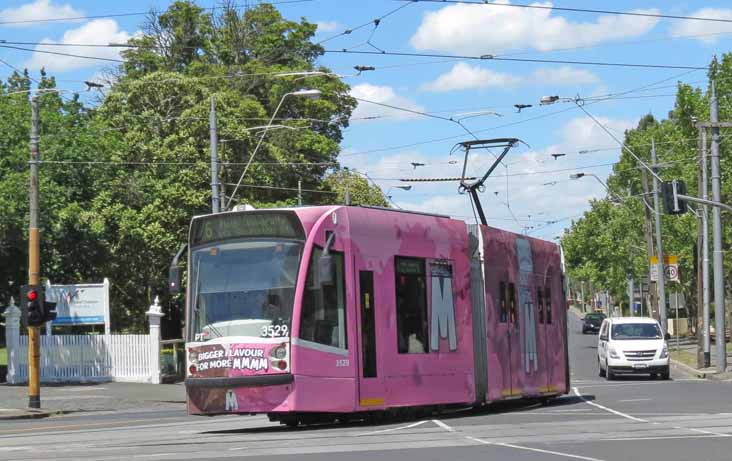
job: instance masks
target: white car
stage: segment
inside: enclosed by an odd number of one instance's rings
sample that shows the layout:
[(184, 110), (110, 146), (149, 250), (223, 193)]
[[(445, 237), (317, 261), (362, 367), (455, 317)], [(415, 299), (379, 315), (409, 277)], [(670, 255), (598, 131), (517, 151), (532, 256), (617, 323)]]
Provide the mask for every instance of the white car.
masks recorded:
[(670, 378), (670, 361), (666, 339), (670, 338), (668, 332), (664, 338), (659, 322), (651, 318), (629, 317), (606, 318), (600, 327), (598, 349), (597, 347), (599, 376), (606, 376), (608, 380), (614, 379), (616, 375), (625, 373), (636, 374), (649, 374), (653, 377), (660, 375), (662, 379), (666, 380)]

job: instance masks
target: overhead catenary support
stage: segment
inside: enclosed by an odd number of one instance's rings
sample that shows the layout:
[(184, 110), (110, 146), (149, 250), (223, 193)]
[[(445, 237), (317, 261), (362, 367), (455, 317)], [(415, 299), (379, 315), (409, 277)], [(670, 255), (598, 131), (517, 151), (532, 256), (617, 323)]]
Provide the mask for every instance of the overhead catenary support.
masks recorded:
[(218, 142), (217, 123), (215, 101), (214, 95), (212, 95), (210, 99), (210, 144), (211, 166), (211, 182), (212, 204), (212, 213), (218, 213), (220, 210), (220, 193), (218, 181)]
[[(654, 175), (653, 182), (653, 194), (655, 221), (657, 256), (657, 282), (658, 304), (659, 318), (663, 333), (666, 333), (668, 326), (667, 321), (665, 283), (664, 257), (663, 252), (659, 198), (658, 196), (659, 182), (656, 175)], [(655, 141), (652, 140), (651, 158), (654, 170), (655, 171), (657, 160), (655, 145)]]
[[(724, 286), (721, 211), (720, 207), (713, 207), (713, 237), (714, 249), (713, 254), (714, 276), (714, 286), (716, 349), (716, 370), (722, 372), (726, 371), (725, 318)], [(712, 136), (711, 143), (711, 173), (712, 201), (720, 203), (721, 199), (720, 165), (719, 150), (719, 126), (713, 124), (718, 123), (718, 103), (714, 82), (712, 82), (712, 92), (710, 104), (710, 120), (712, 124), (711, 132)]]
[[(34, 96), (31, 100), (30, 166), (30, 176), (29, 205), (30, 214), (29, 219), (29, 244), (28, 285), (33, 286), (40, 286), (40, 247), (39, 222), (39, 136), (40, 131), (39, 96)], [(40, 334), (39, 327), (28, 325), (28, 404), (29, 408), (37, 409), (41, 407), (40, 394)]]
[[(702, 287), (703, 293), (702, 297), (703, 309), (703, 363), (704, 367), (709, 367), (711, 362), (710, 347), (710, 302), (709, 269), (710, 260), (709, 257), (709, 245), (708, 206), (704, 204), (701, 215), (702, 225)], [(700, 128), (702, 141), (701, 160), (702, 181), (701, 184), (701, 198), (708, 201), (708, 176), (707, 141), (706, 128)]]

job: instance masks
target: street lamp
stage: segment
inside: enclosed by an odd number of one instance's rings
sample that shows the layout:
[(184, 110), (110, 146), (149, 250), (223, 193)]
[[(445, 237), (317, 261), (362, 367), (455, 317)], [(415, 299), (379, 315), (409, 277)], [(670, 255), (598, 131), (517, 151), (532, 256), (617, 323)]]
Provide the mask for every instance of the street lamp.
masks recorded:
[(596, 179), (606, 190), (609, 196), (616, 201), (621, 202), (624, 200), (612, 192), (610, 190), (606, 183), (601, 180), (598, 176), (592, 173), (587, 173), (581, 172), (579, 173), (572, 174), (568, 177), (572, 180), (577, 180), (581, 178), (586, 176), (590, 176)]
[(318, 99), (322, 93), (319, 89), (302, 89), (283, 95), (268, 123), (265, 127), (251, 156), (246, 165), (244, 170), (237, 183), (224, 209), (228, 210), (232, 200), (234, 199), (235, 195), (251, 164), (266, 135), (267, 131), (271, 128), (274, 120), (285, 99), (289, 96), (302, 97), (309, 99)]
[(392, 200), (392, 196), (390, 194), (390, 193), (392, 189), (400, 189), (406, 191), (408, 191), (412, 189), (412, 185), (398, 185), (396, 186), (390, 186), (387, 190), (386, 194), (385, 195), (388, 201), (392, 203), (393, 205), (399, 209), (402, 209)]

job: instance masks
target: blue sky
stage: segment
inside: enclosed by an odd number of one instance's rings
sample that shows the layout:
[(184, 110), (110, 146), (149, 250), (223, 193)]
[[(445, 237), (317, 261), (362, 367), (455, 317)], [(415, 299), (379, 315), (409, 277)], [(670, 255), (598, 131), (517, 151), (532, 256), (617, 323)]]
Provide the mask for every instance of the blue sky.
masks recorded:
[[(632, 90), (651, 84), (656, 86), (586, 105), (587, 110), (619, 137), (646, 112), (663, 119), (673, 105), (676, 80), (705, 86), (705, 71), (468, 60), (328, 53), (320, 62), (345, 76), (355, 96), (461, 121), (480, 137), (518, 137), (530, 145), (515, 149), (487, 182), (482, 198), (489, 224), (551, 240), (588, 208), (587, 199), (606, 195), (602, 186), (591, 177), (570, 181), (570, 173), (584, 171), (605, 179), (620, 154), (613, 139), (570, 102), (539, 107), (540, 97), (550, 95), (590, 98)], [(379, 22), (325, 42), (325, 49), (432, 53), (450, 55), (483, 55), (552, 60), (621, 62), (681, 66), (705, 66), (714, 55), (732, 50), (732, 23), (723, 23), (567, 12), (499, 6), (419, 2), (410, 4)], [(474, 221), (468, 198), (457, 194), (457, 183), (413, 183), (409, 192), (392, 187), (406, 184), (399, 179), (458, 176), (462, 161), (461, 153), (449, 154), (456, 142), (472, 139), (458, 124), (361, 102), (342, 144), (341, 163), (373, 178), (399, 207), (447, 214)], [(0, 25), (0, 40), (36, 42), (99, 43), (122, 42), (139, 31), (144, 15), (70, 21)], [(320, 25), (316, 40), (323, 40), (384, 15), (403, 4), (392, 0), (316, 0), (277, 6), (288, 19), (303, 17)], [(0, 22), (141, 12), (154, 8), (163, 9), (171, 2), (129, 0), (123, 3), (86, 0), (3, 0), (0, 4)], [(19, 68), (28, 67), (36, 77), (42, 65), (58, 78), (60, 87), (85, 94), (83, 80), (95, 79), (110, 63), (45, 55), (0, 47), (0, 59)], [(553, 3), (558, 7), (607, 9), (732, 19), (732, 9), (727, 1), (619, 1), (611, 2), (567, 0)], [(119, 50), (55, 47), (59, 51), (115, 58)], [(480, 177), (492, 160), (486, 152), (473, 156), (468, 171)], [(353, 77), (355, 65), (373, 66), (377, 69)], [(0, 78), (6, 78), (12, 70), (0, 63)], [(518, 114), (513, 104), (533, 104)], [(216, 2), (200, 0), (199, 6), (215, 6)], [(550, 154), (566, 154), (556, 159)]]

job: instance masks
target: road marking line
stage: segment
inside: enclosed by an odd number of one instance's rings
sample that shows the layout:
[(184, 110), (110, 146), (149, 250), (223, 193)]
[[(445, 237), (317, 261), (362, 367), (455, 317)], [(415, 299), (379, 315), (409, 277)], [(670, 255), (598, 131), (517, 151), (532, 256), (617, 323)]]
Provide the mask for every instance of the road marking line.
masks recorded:
[(432, 420), (432, 422), (449, 432), (455, 432), (455, 429), (449, 426), (443, 422), (439, 420)]
[(607, 438), (595, 439), (592, 441), (643, 441), (654, 440), (677, 439), (693, 439), (714, 438), (718, 438), (722, 436), (716, 435), (680, 435), (678, 436), (660, 436), (654, 437), (650, 436), (646, 437), (631, 437), (611, 438)]
[(643, 419), (632, 416), (604, 406), (587, 400), (580, 393), (577, 387), (572, 387), (573, 390), (576, 396), (578, 396), (581, 400), (590, 405), (599, 408), (603, 410), (628, 419), (639, 422), (643, 422), (647, 423), (648, 421)]
[(618, 400), (618, 402), (634, 402), (647, 401), (652, 400), (649, 398), (643, 398), (639, 399), (634, 399)]
[(605, 461), (601, 459), (568, 453), (541, 449), (500, 442), (492, 442), (473, 437), (467, 436), (466, 438), (473, 441), (486, 445), (499, 446), (529, 451), (546, 454), (588, 461)]
[(236, 447), (234, 448), (229, 448), (228, 451), (237, 451), (242, 450), (249, 449), (249, 447)]
[(728, 437), (732, 436), (731, 434), (708, 431), (700, 429), (684, 427), (680, 428), (708, 435), (712, 435), (720, 437)]
[(356, 434), (356, 436), (365, 436), (383, 433), (412, 428), (423, 424), (428, 421), (424, 420), (404, 426), (369, 432), (364, 433)]

